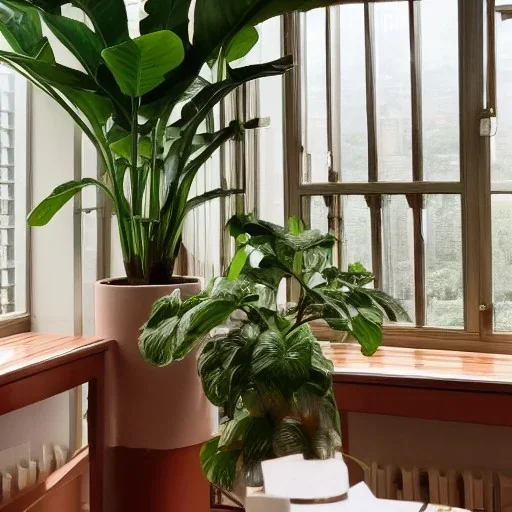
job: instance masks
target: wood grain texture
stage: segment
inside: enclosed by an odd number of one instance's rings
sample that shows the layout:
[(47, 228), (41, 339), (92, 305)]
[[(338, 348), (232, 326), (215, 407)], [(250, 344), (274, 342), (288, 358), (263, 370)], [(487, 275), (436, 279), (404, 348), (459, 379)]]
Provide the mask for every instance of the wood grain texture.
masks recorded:
[[(482, 354), (451, 351), (381, 347), (373, 357), (362, 356), (359, 346), (354, 344), (325, 344), (323, 348), (324, 354), (333, 361), (335, 369), (333, 377), (335, 397), (343, 418), (343, 435), (346, 440), (349, 434), (346, 414), (352, 412), (415, 418), (512, 427), (512, 355)], [(349, 453), (349, 446), (344, 442), (344, 451)]]
[(48, 334), (32, 333), (28, 332), (0, 339), (0, 385), (64, 364), (87, 356), (108, 350), (111, 343), (97, 338), (89, 338)]
[[(89, 422), (90, 456), (90, 485), (91, 509), (95, 512), (102, 512), (103, 506), (104, 425), (105, 424), (104, 393), (105, 356), (113, 343), (95, 338), (88, 338), (47, 334), (23, 333), (0, 340), (0, 415), (25, 407), (88, 382), (90, 385)], [(74, 490), (78, 483), (63, 475), (62, 491), (54, 498), (70, 505), (69, 499), (78, 494)], [(64, 509), (61, 505), (51, 510)]]
[(466, 352), (390, 347), (381, 347), (373, 357), (363, 357), (357, 344), (324, 344), (323, 348), (324, 354), (333, 361), (335, 369), (334, 374), (334, 382), (386, 382), (392, 385), (414, 385), (421, 386), (427, 383), (431, 387), (446, 389), (460, 388), (460, 383), (466, 389), (512, 393), (512, 356), (499, 354), (485, 354)]

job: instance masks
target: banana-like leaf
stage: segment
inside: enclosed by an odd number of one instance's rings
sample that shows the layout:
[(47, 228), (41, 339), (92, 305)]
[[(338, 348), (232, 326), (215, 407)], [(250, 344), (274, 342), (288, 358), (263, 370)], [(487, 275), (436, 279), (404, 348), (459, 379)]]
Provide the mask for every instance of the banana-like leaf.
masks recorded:
[(122, 92), (133, 98), (138, 98), (154, 89), (163, 82), (166, 74), (180, 64), (184, 57), (184, 48), (181, 39), (171, 31), (166, 30), (147, 34), (113, 47), (102, 50), (102, 56), (114, 76)]
[(29, 226), (41, 226), (46, 225), (61, 208), (78, 193), (84, 188), (88, 186), (98, 186), (109, 194), (110, 193), (103, 184), (92, 178), (84, 178), (79, 181), (71, 181), (57, 187), (51, 194), (32, 210), (28, 217)]
[(220, 437), (216, 437), (205, 443), (202, 448), (200, 454), (200, 458), (202, 470), (207, 479), (211, 484), (223, 489), (231, 490), (235, 482), (237, 467), (237, 463), (241, 453), (240, 450), (223, 451), (219, 450), (219, 443)]
[(15, 54), (10, 52), (0, 51), (0, 59), (14, 65), (15, 68), (19, 67), (37, 81), (50, 84), (56, 87), (62, 86), (89, 91), (97, 91), (97, 85), (94, 79), (86, 74), (68, 67), (55, 63), (49, 63), (22, 55)]
[(47, 13), (43, 13), (43, 19), (50, 29), (59, 40), (79, 61), (90, 76), (95, 77), (99, 66), (102, 61), (101, 53), (105, 46), (100, 36), (93, 31), (83, 23), (63, 16)]
[(189, 12), (191, 0), (147, 0), (143, 6), (147, 15), (140, 23), (141, 34), (146, 34), (161, 30), (169, 30), (177, 34), (186, 47), (189, 41), (188, 27), (189, 23)]
[(184, 215), (188, 214), (191, 210), (205, 203), (218, 198), (228, 197), (231, 195), (244, 193), (244, 191), (239, 189), (224, 189), (221, 188), (212, 190), (188, 200), (184, 213)]
[(229, 43), (226, 52), (226, 61), (230, 63), (243, 58), (248, 54), (259, 41), (259, 34), (256, 28), (251, 26), (247, 26), (237, 33), (233, 39)]
[(15, 52), (25, 54), (31, 57), (35, 57), (40, 53), (43, 37), (41, 23), (39, 14), (36, 8), (20, 2), (4, 0), (0, 4), (0, 31), (7, 41), (10, 46)]
[(108, 98), (92, 92), (74, 89), (67, 87), (58, 87), (62, 94), (67, 98), (83, 113), (88, 120), (94, 132), (100, 140), (104, 139), (104, 130), (106, 125), (112, 114), (112, 104)]

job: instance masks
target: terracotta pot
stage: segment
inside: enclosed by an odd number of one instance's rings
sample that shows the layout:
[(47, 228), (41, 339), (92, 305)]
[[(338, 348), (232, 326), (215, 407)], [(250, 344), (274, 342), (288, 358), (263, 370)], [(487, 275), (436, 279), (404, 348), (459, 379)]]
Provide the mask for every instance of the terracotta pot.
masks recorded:
[(124, 284), (122, 280), (107, 280), (96, 283), (95, 302), (96, 336), (117, 341), (117, 349), (112, 352), (107, 364), (106, 391), (107, 422), (106, 429), (106, 512), (150, 511), (155, 512), (209, 511), (209, 488), (200, 470), (199, 451), (202, 443), (210, 438), (216, 427), (217, 410), (205, 399), (197, 372), (197, 354), (192, 354), (183, 361), (164, 368), (153, 367), (142, 359), (138, 347), (139, 330), (148, 318), (152, 305), (156, 300), (179, 288), (184, 298), (201, 292), (201, 280), (196, 278), (186, 278), (180, 283), (164, 286), (132, 286)]

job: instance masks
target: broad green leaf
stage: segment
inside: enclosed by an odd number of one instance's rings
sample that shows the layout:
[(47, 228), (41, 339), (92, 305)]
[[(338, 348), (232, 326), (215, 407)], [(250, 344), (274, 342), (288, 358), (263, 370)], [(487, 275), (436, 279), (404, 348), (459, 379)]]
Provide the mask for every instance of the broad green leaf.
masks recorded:
[(233, 280), (238, 279), (246, 263), (251, 252), (255, 250), (254, 248), (244, 246), (239, 249), (236, 253), (231, 262), (228, 269), (227, 276), (228, 280)]
[(253, 371), (255, 375), (261, 374), (270, 381), (279, 383), (280, 386), (291, 390), (296, 389), (308, 379), (311, 362), (313, 336), (306, 325), (285, 336), (279, 332), (269, 330), (261, 334), (253, 354)]
[(85, 116), (88, 120), (93, 130), (102, 140), (104, 136), (104, 129), (112, 114), (112, 105), (109, 99), (92, 92), (73, 89), (68, 87), (60, 87), (59, 89)]
[(89, 74), (94, 77), (101, 62), (102, 62), (101, 53), (105, 47), (100, 36), (87, 27), (84, 23), (59, 15), (44, 13), (43, 16), (44, 21), (59, 40), (78, 60)]
[(0, 4), (0, 31), (7, 41), (10, 46), (15, 52), (25, 54), (34, 58), (40, 52), (43, 36), (39, 13), (36, 8), (20, 2), (3, 0)]
[(293, 418), (284, 418), (280, 425), (276, 429), (273, 442), (274, 449), (277, 457), (281, 457), (296, 454), (304, 454), (311, 457), (311, 448), (310, 450), (311, 441), (300, 420)]
[(153, 328), (158, 326), (158, 324), (166, 319), (178, 315), (181, 307), (181, 293), (179, 289), (177, 289), (169, 295), (157, 300), (152, 307), (149, 319), (143, 328)]
[(36, 82), (48, 83), (57, 87), (62, 86), (89, 91), (93, 91), (97, 90), (97, 84), (91, 77), (86, 74), (59, 64), (41, 61), (25, 56), (3, 51), (0, 51), (0, 59), (22, 69), (32, 77)]
[(178, 66), (184, 59), (184, 48), (181, 39), (173, 32), (165, 30), (144, 35), (116, 46), (103, 50), (102, 55), (123, 93), (133, 98), (140, 97), (152, 90), (163, 82), (167, 73)]
[(188, 200), (184, 213), (185, 215), (193, 209), (205, 203), (217, 198), (228, 197), (234, 194), (240, 194), (244, 192), (243, 190), (233, 189), (223, 189), (219, 188), (205, 193)]
[(61, 6), (70, 3), (85, 12), (91, 21), (97, 34), (101, 37), (104, 42), (105, 46), (110, 46), (115, 45), (127, 40), (129, 36), (126, 10), (124, 0), (30, 0), (30, 2), (49, 13), (56, 14), (61, 14)]
[(376, 289), (365, 289), (364, 293), (368, 295), (374, 303), (376, 305), (380, 308), (389, 320), (395, 322), (412, 322), (408, 314), (401, 305), (400, 303), (384, 292)]
[(161, 30), (169, 30), (175, 33), (180, 37), (184, 44), (188, 43), (189, 37), (188, 31), (189, 19), (189, 12), (191, 0), (147, 0), (144, 5), (144, 11), (148, 14), (140, 23), (141, 34), (147, 34)]
[(382, 326), (368, 319), (361, 314), (352, 319), (352, 326), (349, 333), (358, 341), (361, 346), (361, 351), (364, 355), (369, 356), (373, 355), (379, 347), (382, 341)]
[(273, 444), (274, 428), (267, 418), (263, 417), (253, 417), (247, 429), (244, 433), (242, 452), (243, 460), (246, 467), (270, 458), (274, 458)]
[[(111, 143), (110, 146), (111, 150), (117, 155), (131, 163), (132, 157), (132, 141), (133, 139), (131, 134), (126, 136)], [(147, 137), (143, 137), (139, 139), (138, 146), (138, 155), (143, 158), (150, 159), (152, 155), (152, 148), (150, 139)]]
[(139, 349), (144, 359), (154, 365), (159, 367), (167, 365), (174, 360), (175, 342), (174, 344), (175, 335), (179, 322), (179, 317), (172, 316), (159, 322), (153, 327), (148, 327), (144, 328), (139, 338)]
[(259, 34), (256, 28), (251, 26), (247, 26), (237, 33), (233, 39), (229, 43), (226, 52), (226, 60), (230, 63), (245, 57), (258, 42), (259, 38)]
[(91, 185), (98, 186), (104, 190), (106, 187), (96, 180), (91, 178), (85, 178), (79, 181), (71, 181), (57, 187), (51, 194), (32, 210), (28, 217), (29, 226), (45, 226), (61, 208), (71, 199), (84, 188)]
[(56, 62), (53, 50), (47, 38), (43, 38), (41, 47), (35, 58), (40, 61), (52, 64)]
[(203, 444), (200, 454), (200, 458), (202, 470), (208, 481), (213, 485), (227, 490), (231, 490), (235, 482), (237, 467), (237, 463), (241, 453), (240, 450), (224, 451), (219, 450), (219, 441), (220, 437), (216, 437)]
[(227, 422), (221, 427), (221, 434), (219, 442), (219, 449), (240, 449), (239, 443), (243, 441), (254, 419), (246, 412), (243, 415)]

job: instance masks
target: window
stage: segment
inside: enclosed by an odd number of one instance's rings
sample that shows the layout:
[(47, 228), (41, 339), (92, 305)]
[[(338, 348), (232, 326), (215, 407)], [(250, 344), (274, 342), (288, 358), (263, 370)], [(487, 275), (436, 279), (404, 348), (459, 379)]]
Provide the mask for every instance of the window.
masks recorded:
[[(285, 188), (285, 215), (300, 215), (309, 226), (336, 234), (338, 241), (333, 258), (341, 268), (359, 260), (376, 275), (376, 284), (402, 301), (411, 318), (411, 324), (386, 327), (385, 339), (393, 343), (451, 347), (471, 346), (479, 350), (492, 349), (479, 341), (498, 342), (512, 340), (512, 250), (512, 154), (509, 142), (512, 138), (512, 24), (510, 7), (496, 8), (496, 27), (493, 0), (402, 0), (374, 2), (352, 2), (284, 17), (283, 26), (284, 53), (294, 53), (298, 67), (284, 78)], [(497, 124), (492, 119), (495, 112), (492, 94), (494, 56), (496, 60)], [(258, 179), (261, 196), (267, 192), (260, 162)], [(280, 97), (277, 87), (272, 97)]]
[(14, 313), (25, 313), (27, 309), (27, 228), (26, 224), (27, 204), (27, 115), (26, 107), (27, 93), (25, 81), (9, 68), (1, 64), (0, 69), (0, 319)]

